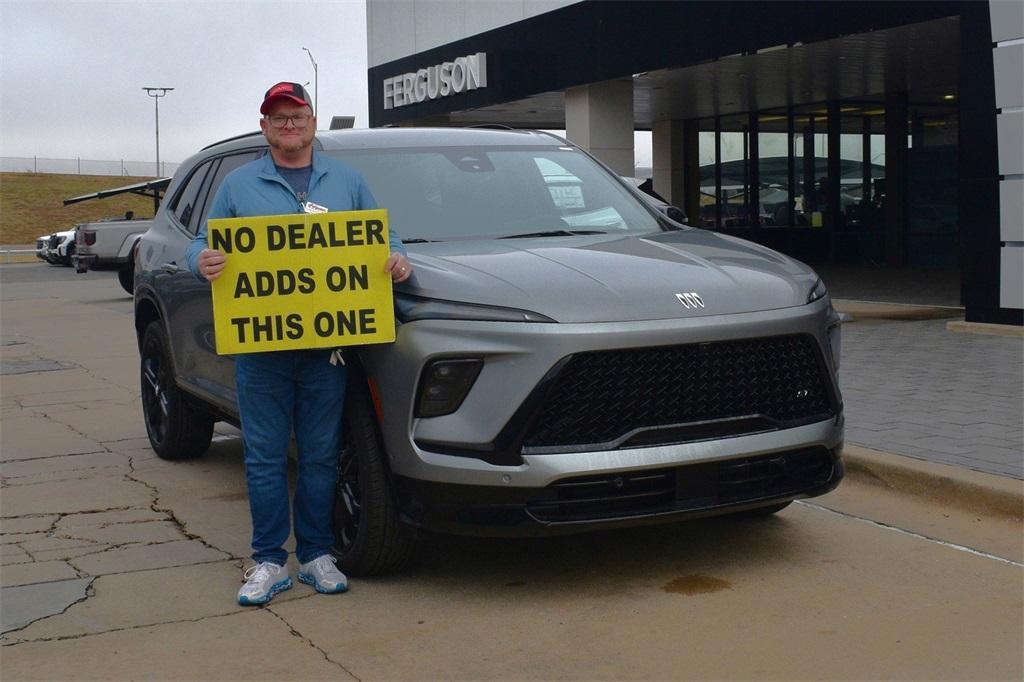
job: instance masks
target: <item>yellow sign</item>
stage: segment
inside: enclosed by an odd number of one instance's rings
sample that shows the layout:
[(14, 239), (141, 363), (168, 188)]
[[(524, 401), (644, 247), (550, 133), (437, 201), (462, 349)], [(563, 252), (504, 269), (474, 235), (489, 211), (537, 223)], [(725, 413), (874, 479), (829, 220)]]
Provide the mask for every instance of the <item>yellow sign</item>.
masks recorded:
[(229, 354), (393, 342), (395, 335), (391, 277), (384, 267), (390, 252), (386, 209), (217, 219), (208, 221), (209, 247), (227, 253), (226, 267), (212, 285), (216, 346), (218, 354)]

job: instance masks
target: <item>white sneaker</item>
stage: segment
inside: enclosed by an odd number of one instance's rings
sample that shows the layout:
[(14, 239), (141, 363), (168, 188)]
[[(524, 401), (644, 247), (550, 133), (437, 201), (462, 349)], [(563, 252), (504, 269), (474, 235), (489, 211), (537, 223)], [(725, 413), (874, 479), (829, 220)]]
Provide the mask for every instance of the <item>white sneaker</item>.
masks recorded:
[(238, 592), (238, 604), (243, 605), (258, 605), (267, 603), (278, 593), (290, 589), (293, 584), (286, 568), (270, 562), (261, 562), (247, 569), (244, 574), (245, 583)]
[(347, 578), (336, 566), (336, 558), (329, 554), (324, 554), (307, 563), (301, 564), (299, 568), (298, 578), (301, 582), (312, 585), (319, 592), (324, 594), (345, 592), (348, 588)]

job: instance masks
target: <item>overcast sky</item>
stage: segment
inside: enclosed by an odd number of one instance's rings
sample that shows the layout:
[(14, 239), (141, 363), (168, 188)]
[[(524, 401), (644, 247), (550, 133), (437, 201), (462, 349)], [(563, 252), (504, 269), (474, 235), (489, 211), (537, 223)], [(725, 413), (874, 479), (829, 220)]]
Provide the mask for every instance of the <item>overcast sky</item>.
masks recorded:
[(332, 115), (356, 115), (356, 127), (367, 127), (365, 0), (287, 1), (130, 0), (119, 2), (92, 0), (0, 0), (0, 156), (14, 156), (152, 161), (156, 155), (154, 101), (141, 89), (145, 86), (176, 88), (159, 101), (161, 161), (180, 162), (206, 144), (235, 135), (258, 130), (259, 108), (264, 91), (278, 80), (309, 81), (308, 90), (314, 92), (314, 70), (303, 47), (309, 48), (319, 65), (319, 126), (327, 127)]
[[(357, 127), (368, 127), (365, 0), (0, 0), (0, 156), (154, 162), (156, 153), (154, 100), (141, 89), (146, 86), (175, 88), (159, 101), (161, 162), (179, 162), (209, 143), (258, 129), (259, 109), (265, 89), (279, 81), (310, 82), (308, 89), (314, 93), (314, 70), (304, 47), (311, 51), (318, 64), (319, 125), (326, 129), (333, 115), (355, 115)], [(636, 164), (650, 165), (649, 133), (638, 133)]]

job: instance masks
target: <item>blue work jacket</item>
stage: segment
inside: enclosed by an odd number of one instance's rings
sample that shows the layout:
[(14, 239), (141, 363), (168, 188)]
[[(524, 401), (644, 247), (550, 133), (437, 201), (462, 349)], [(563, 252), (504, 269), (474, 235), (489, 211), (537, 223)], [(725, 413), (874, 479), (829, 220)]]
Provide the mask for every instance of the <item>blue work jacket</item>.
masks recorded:
[[(240, 167), (228, 174), (215, 194), (208, 219), (303, 213), (302, 203), (290, 185), (278, 172), (270, 152)], [(313, 150), (312, 168), (306, 200), (332, 211), (366, 210), (378, 207), (375, 199), (359, 173), (346, 164)], [(189, 269), (198, 277), (198, 258), (201, 251), (208, 247), (207, 226), (203, 223), (187, 249), (186, 262)], [(394, 230), (389, 230), (390, 251), (406, 254), (406, 250)]]

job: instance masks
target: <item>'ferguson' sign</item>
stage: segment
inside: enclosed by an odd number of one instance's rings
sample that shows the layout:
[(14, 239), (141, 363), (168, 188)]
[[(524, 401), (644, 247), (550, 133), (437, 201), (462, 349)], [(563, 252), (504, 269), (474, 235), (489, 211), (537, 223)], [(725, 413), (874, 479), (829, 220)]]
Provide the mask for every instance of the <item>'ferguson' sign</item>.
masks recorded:
[(475, 54), (457, 58), (453, 61), (384, 79), (384, 109), (391, 109), (481, 88), (487, 85), (486, 53), (480, 52)]

